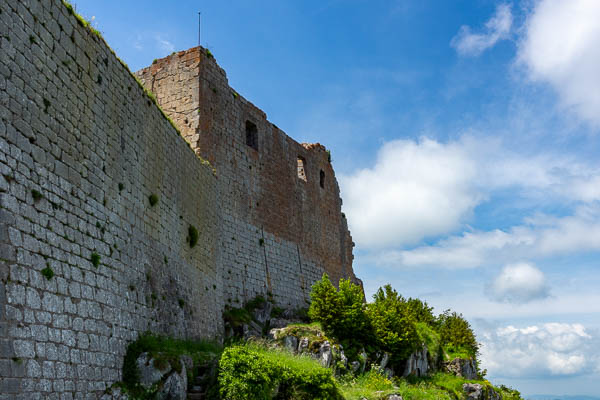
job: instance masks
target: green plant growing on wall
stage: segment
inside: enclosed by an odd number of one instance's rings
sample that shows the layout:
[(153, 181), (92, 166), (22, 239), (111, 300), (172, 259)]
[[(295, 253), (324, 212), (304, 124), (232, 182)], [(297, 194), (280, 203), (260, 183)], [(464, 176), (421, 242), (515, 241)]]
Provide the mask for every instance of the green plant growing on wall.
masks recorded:
[(150, 206), (153, 207), (158, 203), (159, 199), (157, 195), (155, 194), (151, 194), (148, 199), (149, 199)]
[(185, 304), (185, 301), (184, 300), (180, 298), (179, 300), (178, 298), (178, 303), (180, 308), (183, 308)]
[(192, 248), (197, 244), (199, 237), (199, 233), (197, 229), (192, 225), (189, 225), (188, 230), (188, 242), (190, 246), (190, 248)]
[(100, 256), (97, 252), (93, 252), (91, 255), (91, 261), (94, 267), (97, 268), (98, 268), (100, 261)]
[(36, 202), (42, 199), (43, 197), (43, 195), (38, 191), (34, 189), (32, 189), (31, 192), (34, 202)]
[(42, 275), (48, 280), (50, 280), (52, 279), (54, 275), (54, 271), (50, 267), (48, 264), (44, 269), (41, 270)]
[(124, 185), (123, 183), (119, 183), (118, 186), (119, 192), (120, 192), (124, 189)]
[(214, 58), (214, 57), (211, 51), (207, 49), (206, 50), (206, 54), (208, 58)]
[(48, 113), (48, 109), (50, 106), (50, 100), (49, 100), (45, 98), (44, 99), (44, 111), (47, 115)]
[(332, 162), (331, 151), (329, 150), (327, 150), (328, 162), (330, 163)]
[(260, 246), (264, 246), (265, 240), (264, 242), (264, 238), (260, 238), (259, 240), (259, 244)]

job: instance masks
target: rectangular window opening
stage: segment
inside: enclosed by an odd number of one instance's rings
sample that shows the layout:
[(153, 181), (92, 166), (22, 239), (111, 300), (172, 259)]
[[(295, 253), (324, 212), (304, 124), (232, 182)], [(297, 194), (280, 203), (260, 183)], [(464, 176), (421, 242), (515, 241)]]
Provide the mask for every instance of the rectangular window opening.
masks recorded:
[(320, 187), (323, 188), (325, 187), (325, 174), (323, 170), (320, 170)]
[(246, 121), (246, 144), (253, 149), (258, 151), (258, 134), (256, 125), (250, 121)]
[(303, 157), (299, 156), (298, 157), (297, 164), (297, 168), (298, 178), (304, 181), (305, 182), (307, 182), (306, 169), (305, 170), (306, 165), (306, 161)]

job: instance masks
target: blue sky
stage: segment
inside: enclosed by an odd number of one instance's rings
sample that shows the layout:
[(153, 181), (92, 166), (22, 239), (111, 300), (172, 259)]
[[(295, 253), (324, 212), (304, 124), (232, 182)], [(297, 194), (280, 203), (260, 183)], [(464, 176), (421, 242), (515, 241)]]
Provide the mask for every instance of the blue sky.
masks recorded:
[(209, 48), (228, 75), (231, 86), (266, 112), (270, 120), (300, 142), (320, 142), (330, 148), (355, 243), (355, 271), (363, 279), (368, 296), (388, 281), (404, 295), (422, 297), (441, 311), (451, 307), (471, 319), (482, 344), (482, 360), (491, 380), (519, 388), (523, 393), (600, 394), (600, 159), (600, 10), (600, 3), (594, 0), (456, 1), (399, 0), (381, 1), (279, 1), (177, 2), (76, 0), (77, 9), (98, 28), (115, 51), (134, 71), (148, 65), (156, 58), (197, 45), (197, 11), (202, 10), (202, 45)]

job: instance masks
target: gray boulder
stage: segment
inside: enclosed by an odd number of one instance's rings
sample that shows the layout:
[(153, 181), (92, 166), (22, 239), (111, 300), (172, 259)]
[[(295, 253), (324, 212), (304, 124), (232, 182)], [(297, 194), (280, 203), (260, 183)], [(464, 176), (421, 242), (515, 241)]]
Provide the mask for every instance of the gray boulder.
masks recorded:
[(254, 321), (250, 321), (249, 323), (245, 324), (242, 325), (243, 336), (245, 340), (254, 337), (261, 337), (262, 335), (262, 327), (258, 323)]
[(502, 396), (494, 390), (481, 384), (465, 383), (463, 386), (463, 390), (466, 396), (466, 400), (501, 400)]
[(156, 400), (185, 400), (187, 397), (187, 379), (186, 364), (190, 363), (191, 359), (185, 356), (178, 360), (179, 364), (176, 369), (167, 362), (156, 363), (156, 359), (150, 357), (149, 353), (142, 353), (136, 361), (138, 369), (140, 373), (140, 384), (147, 389), (154, 387), (158, 388)]
[(309, 343), (309, 339), (305, 337), (304, 337), (300, 339), (298, 346), (298, 353), (301, 354), (308, 351)]
[(290, 351), (295, 353), (297, 351), (298, 347), (298, 338), (294, 336), (286, 336), (284, 339), (284, 347)]
[(265, 301), (261, 306), (253, 310), (252, 315), (255, 321), (256, 321), (261, 325), (265, 325), (268, 320), (269, 322), (273, 306), (273, 304), (269, 301)]
[(388, 396), (387, 395), (386, 400), (403, 400), (402, 396), (396, 394), (392, 394)]
[(163, 377), (168, 374), (172, 370), (170, 364), (166, 364), (163, 369), (159, 369), (154, 365), (156, 364), (155, 359), (151, 358), (147, 352), (144, 352), (138, 357), (136, 361), (138, 369), (140, 373), (140, 384), (147, 389), (151, 387), (156, 383), (162, 381)]
[(472, 359), (466, 359), (456, 358), (449, 362), (444, 363), (444, 368), (447, 372), (470, 380), (474, 380), (478, 378), (476, 361)]
[(318, 355), (320, 363), (325, 367), (330, 367), (333, 359), (333, 355), (329, 341), (326, 341), (321, 344), (321, 346), (319, 350), (319, 355)]
[(468, 400), (484, 400), (484, 397), (483, 386), (480, 384), (465, 383), (464, 385), (463, 383), (463, 390), (467, 397), (465, 398)]
[(158, 400), (187, 400), (187, 376), (186, 369), (184, 363), (180, 361), (181, 363), (181, 374), (174, 371), (170, 374), (159, 391), (157, 397)]
[(403, 375), (404, 377), (411, 376), (415, 376), (419, 377), (426, 376), (428, 373), (430, 368), (428, 354), (428, 350), (426, 345), (423, 345), (423, 348), (411, 354), (408, 359), (406, 363), (405, 369)]

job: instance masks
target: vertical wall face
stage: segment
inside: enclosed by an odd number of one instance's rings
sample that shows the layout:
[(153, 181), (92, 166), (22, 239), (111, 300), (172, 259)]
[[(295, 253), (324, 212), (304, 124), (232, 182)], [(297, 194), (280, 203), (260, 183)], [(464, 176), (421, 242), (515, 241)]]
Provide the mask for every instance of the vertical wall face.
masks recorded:
[[(221, 271), (217, 270), (218, 222), (217, 180), (211, 167), (200, 161), (101, 39), (79, 24), (60, 1), (1, 0), (0, 4), (0, 394), (19, 394), (24, 398), (46, 398), (50, 392), (69, 398), (102, 392), (110, 384), (118, 380), (127, 343), (146, 330), (187, 337), (213, 336), (223, 331), (219, 316), (223, 307)], [(200, 239), (192, 249), (187, 241), (190, 224), (198, 229)], [(158, 202), (152, 206), (148, 197), (156, 195)]]
[[(198, 154), (216, 165), (219, 183), (219, 202), (223, 220), (219, 246), (221, 253), (220, 262), (227, 301), (241, 303), (258, 294), (271, 293), (282, 306), (304, 307), (312, 284), (326, 271), (335, 283), (342, 277), (357, 280), (352, 270), (352, 240), (342, 213), (338, 185), (324, 146), (299, 144), (267, 120), (264, 113), (236, 93), (228, 84), (225, 73), (216, 63), (210, 53), (201, 48), (194, 48), (157, 61), (153, 65), (136, 73), (146, 87), (153, 90), (159, 102), (182, 129), (184, 135)], [(180, 99), (185, 99), (184, 103), (179, 105)]]

